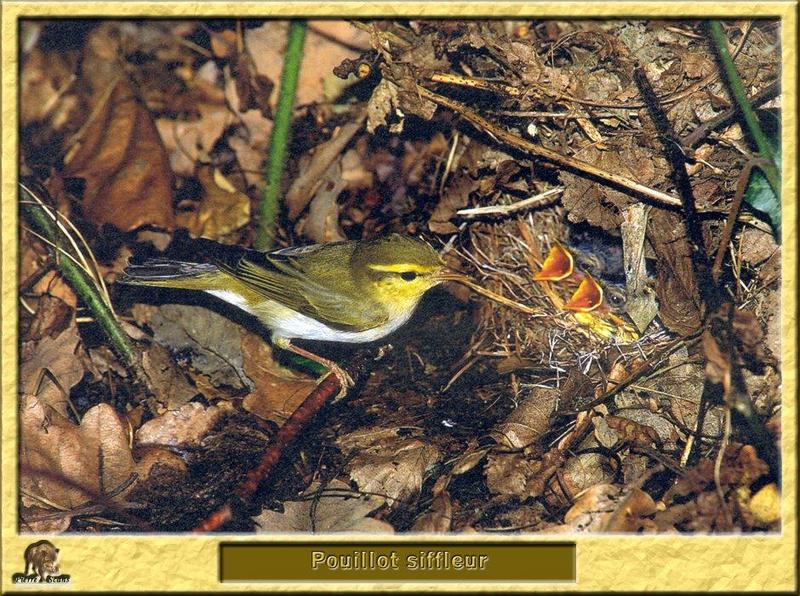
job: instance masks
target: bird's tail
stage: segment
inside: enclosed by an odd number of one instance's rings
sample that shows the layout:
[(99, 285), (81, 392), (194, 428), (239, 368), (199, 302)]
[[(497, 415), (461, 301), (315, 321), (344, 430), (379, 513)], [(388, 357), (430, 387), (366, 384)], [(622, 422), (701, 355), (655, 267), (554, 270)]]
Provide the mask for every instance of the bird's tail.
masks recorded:
[(123, 284), (199, 290), (216, 289), (215, 283), (223, 273), (214, 264), (185, 262), (165, 259), (152, 259), (140, 264), (129, 264), (125, 269), (122, 276), (118, 281)]

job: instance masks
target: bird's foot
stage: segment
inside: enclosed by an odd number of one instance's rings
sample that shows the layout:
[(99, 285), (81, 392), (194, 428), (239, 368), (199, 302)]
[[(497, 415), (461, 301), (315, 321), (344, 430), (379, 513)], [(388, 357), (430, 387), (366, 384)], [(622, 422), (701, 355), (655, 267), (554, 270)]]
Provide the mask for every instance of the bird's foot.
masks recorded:
[(332, 362), (325, 363), (329, 370), (329, 374), (322, 377), (320, 381), (332, 374), (336, 377), (339, 383), (340, 389), (333, 401), (337, 401), (346, 395), (349, 389), (353, 387), (355, 383), (351, 376), (344, 369)]

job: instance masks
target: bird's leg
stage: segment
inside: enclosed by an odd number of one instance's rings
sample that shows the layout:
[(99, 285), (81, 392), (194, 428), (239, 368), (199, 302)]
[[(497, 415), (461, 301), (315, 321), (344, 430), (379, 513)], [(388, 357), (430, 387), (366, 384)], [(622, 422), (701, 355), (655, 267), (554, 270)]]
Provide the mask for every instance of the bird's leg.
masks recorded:
[(294, 353), (308, 359), (321, 365), (328, 369), (330, 374), (335, 375), (339, 381), (341, 389), (335, 399), (339, 399), (345, 395), (348, 389), (354, 386), (354, 381), (347, 372), (334, 362), (325, 358), (303, 349), (291, 343), (289, 339), (278, 337), (272, 337), (273, 343), (280, 348)]

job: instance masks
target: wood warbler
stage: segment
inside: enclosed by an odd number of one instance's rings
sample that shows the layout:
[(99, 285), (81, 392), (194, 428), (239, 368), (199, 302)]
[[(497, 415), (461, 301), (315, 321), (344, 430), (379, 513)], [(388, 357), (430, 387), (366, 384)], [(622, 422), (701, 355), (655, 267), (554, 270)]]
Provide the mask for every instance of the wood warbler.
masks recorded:
[(273, 344), (321, 364), (339, 378), (343, 393), (353, 381), (336, 363), (291, 344), (293, 339), (356, 343), (376, 341), (388, 335), (408, 321), (426, 291), (448, 279), (448, 271), (438, 253), (428, 244), (420, 239), (393, 234), (370, 241), (349, 241), (290, 248), (268, 252), (221, 245), (204, 239), (203, 244), (212, 246), (212, 262), (205, 263), (158, 259), (127, 267), (120, 283), (201, 291), (216, 297), (253, 315), (270, 330)]

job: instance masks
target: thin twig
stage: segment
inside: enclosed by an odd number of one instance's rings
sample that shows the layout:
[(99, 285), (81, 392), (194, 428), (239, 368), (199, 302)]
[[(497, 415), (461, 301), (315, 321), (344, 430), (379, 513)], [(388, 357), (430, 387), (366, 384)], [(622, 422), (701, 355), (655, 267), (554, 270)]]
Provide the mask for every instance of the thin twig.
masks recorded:
[(551, 205), (556, 201), (558, 196), (564, 192), (564, 187), (558, 187), (543, 192), (523, 200), (507, 205), (492, 205), (474, 208), (462, 209), (456, 212), (457, 216), (473, 218), (477, 217), (494, 216), (506, 216), (529, 209), (536, 209)]
[(681, 207), (681, 200), (669, 194), (649, 187), (624, 176), (603, 170), (591, 164), (561, 154), (557, 152), (514, 135), (495, 124), (487, 120), (462, 104), (453, 100), (435, 93), (417, 84), (416, 89), (419, 95), (435, 103), (460, 114), (479, 130), (485, 132), (500, 142), (524, 152), (544, 158), (552, 162), (605, 181), (662, 205), (674, 208)]
[[(682, 144), (684, 148), (692, 148), (701, 141), (711, 132), (723, 125), (731, 122), (740, 111), (736, 105), (726, 110), (710, 121), (700, 125), (682, 140)], [(780, 94), (780, 81), (775, 81), (754, 95), (748, 98), (748, 102), (754, 107), (758, 107)]]
[(708, 279), (711, 267), (705, 249), (691, 182), (686, 167), (686, 158), (672, 130), (672, 126), (657, 97), (642, 66), (638, 64), (634, 70), (633, 77), (644, 99), (656, 128), (661, 136), (664, 147), (671, 164), (673, 179), (680, 194), (683, 213), (696, 281), (700, 295), (707, 309), (714, 312), (721, 302), (721, 297), (716, 284), (703, 282)]
[(738, 215), (749, 181), (754, 162), (748, 160), (739, 176), (736, 190), (726, 223), (721, 235), (713, 265), (711, 271), (714, 284), (718, 283), (724, 256), (727, 251), (727, 247), (732, 235), (733, 228), (738, 218)]

